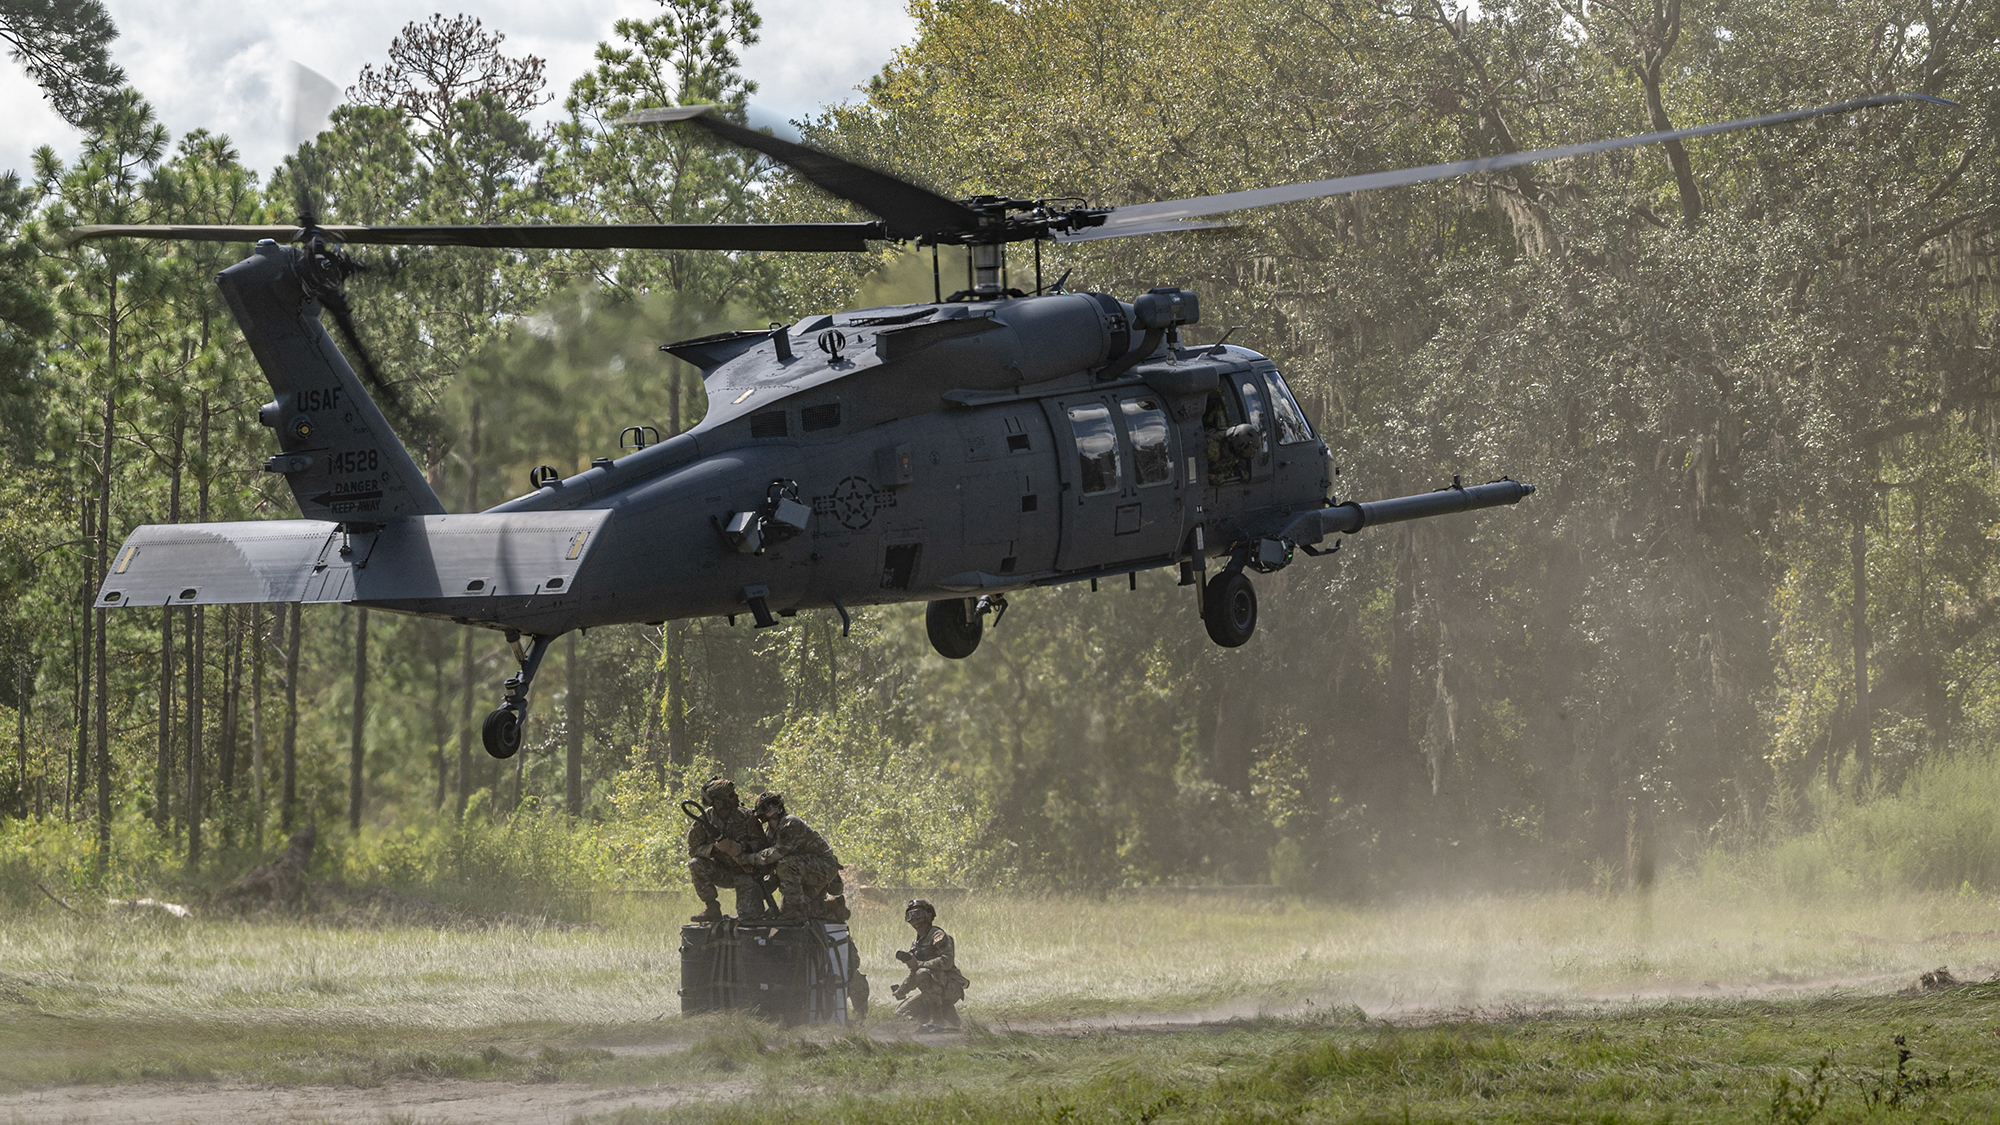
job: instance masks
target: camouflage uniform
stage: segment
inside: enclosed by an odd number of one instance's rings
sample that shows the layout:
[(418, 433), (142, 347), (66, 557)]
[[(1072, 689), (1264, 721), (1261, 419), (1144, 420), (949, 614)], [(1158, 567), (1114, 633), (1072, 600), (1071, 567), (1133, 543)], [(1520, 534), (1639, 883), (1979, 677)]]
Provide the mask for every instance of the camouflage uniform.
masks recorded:
[(1227, 438), (1230, 424), (1220, 396), (1211, 394), (1203, 420), (1209, 479), (1213, 481), (1233, 481), (1243, 474), (1244, 467), (1242, 460), (1235, 452)]
[(957, 1028), (960, 1020), (955, 1009), (970, 982), (956, 967), (954, 939), (941, 927), (931, 924), (917, 938), (909, 952), (909, 975), (894, 991), (901, 997), (895, 1012), (900, 1017), (927, 1025)]
[(774, 868), (783, 893), (783, 914), (795, 920), (818, 919), (838, 922), (846, 919), (841, 863), (823, 837), (797, 816), (787, 813), (769, 824), (770, 845), (754, 854), (744, 856), (744, 862), (759, 869)]
[[(748, 856), (771, 846), (764, 825), (750, 811), (739, 806), (732, 813), (725, 813), (711, 804), (705, 810), (707, 820), (692, 823), (687, 834), (688, 868), (694, 890), (702, 901), (718, 909), (718, 885), (729, 885), (735, 890), (738, 917), (752, 920), (763, 915), (763, 888), (754, 864), (748, 861)], [(742, 848), (742, 857), (732, 857), (713, 845), (721, 837), (733, 838)], [(722, 829), (719, 836), (709, 825), (710, 820)]]

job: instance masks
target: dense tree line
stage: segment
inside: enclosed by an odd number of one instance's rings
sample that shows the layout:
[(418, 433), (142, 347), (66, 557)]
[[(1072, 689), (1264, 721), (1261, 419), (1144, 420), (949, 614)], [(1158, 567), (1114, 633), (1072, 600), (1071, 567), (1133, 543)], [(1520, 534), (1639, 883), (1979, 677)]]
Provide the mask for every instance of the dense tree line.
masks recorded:
[[(1172, 584), (1034, 592), (970, 661), (936, 659), (909, 610), (872, 612), (848, 638), (815, 614), (761, 634), (713, 620), (598, 632), (565, 645), (539, 683), (530, 752), (501, 768), (470, 736), (506, 667), (495, 635), (337, 608), (100, 614), (86, 610), (109, 551), (137, 522), (291, 515), (265, 474), (254, 408), (268, 393), (207, 280), (238, 248), (63, 245), (67, 225), (114, 221), (278, 221), (306, 202), (334, 221), (738, 221), (851, 215), (754, 158), (669, 131), (607, 130), (604, 121), (643, 105), (716, 101), (740, 116), (754, 91), (736, 59), (760, 25), (745, 0), (671, 0), (653, 20), (620, 22), (547, 130), (523, 116), (551, 98), (538, 60), (509, 55), (500, 32), (441, 16), (405, 29), (316, 139), (260, 178), (217, 136), (166, 137), (134, 91), (105, 95), (73, 164), (46, 153), (0, 196), (0, 359), (8, 384), (0, 630), (17, 752), (0, 773), (18, 816), (87, 818), (141, 811), (191, 855), (305, 817), (386, 825), (442, 815), (499, 816), (531, 798), (606, 817), (615, 786), (671, 784), (696, 759), (833, 789), (845, 809), (948, 802), (955, 828), (933, 848), (898, 838), (905, 870), (1069, 884), (1214, 878), (1348, 889), (1421, 878), (1643, 879), (1657, 858), (1762, 826), (1804, 785), (1878, 793), (1926, 758), (1991, 743), (2000, 688), (1987, 673), (1997, 643), (1993, 226), (2000, 209), (2000, 12), (1966, 0), (1485, 3), (1473, 18), (1429, 0), (1205, 0), (1153, 9), (1099, 0), (917, 2), (919, 30), (856, 103), (801, 124), (810, 140), (954, 192), (1139, 202), (1532, 148), (1899, 90), (1953, 98), (1959, 110), (1901, 108), (1243, 215), (1227, 234), (1047, 249), (1044, 272), (1115, 294), (1171, 282), (1203, 293), (1205, 327), (1276, 357), (1337, 451), (1343, 499), (1511, 474), (1542, 488), (1520, 509), (1364, 533), (1339, 555), (1262, 580), (1265, 622), (1248, 649), (1216, 650)], [(683, 430), (703, 413), (699, 380), (655, 352), (667, 339), (929, 291), (928, 265), (909, 255), (518, 254), (457, 250), (385, 254), (353, 285), (365, 332), (402, 405), (397, 426), (450, 505), (477, 509), (515, 492), (534, 463), (580, 469), (634, 423)]]

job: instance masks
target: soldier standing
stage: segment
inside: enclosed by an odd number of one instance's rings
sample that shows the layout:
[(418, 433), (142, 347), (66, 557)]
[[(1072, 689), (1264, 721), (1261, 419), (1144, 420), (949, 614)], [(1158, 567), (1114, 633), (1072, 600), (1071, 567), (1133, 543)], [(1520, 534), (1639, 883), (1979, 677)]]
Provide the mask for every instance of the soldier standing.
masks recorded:
[(763, 885), (754, 865), (745, 860), (745, 855), (770, 847), (763, 823), (742, 808), (733, 781), (715, 776), (703, 785), (704, 816), (691, 825), (687, 837), (689, 875), (696, 893), (706, 906), (704, 912), (691, 918), (696, 923), (717, 923), (723, 920), (717, 888), (720, 883), (734, 887), (738, 915), (741, 920), (757, 920), (763, 916)]
[(783, 894), (783, 904), (776, 920), (783, 922), (805, 922), (810, 918), (838, 922), (848, 920), (840, 862), (824, 839), (800, 818), (787, 812), (782, 792), (765, 792), (759, 796), (754, 807), (755, 814), (767, 827), (770, 845), (743, 860), (757, 869), (774, 868)]
[(898, 950), (895, 957), (909, 968), (905, 981), (891, 987), (891, 992), (899, 1002), (896, 1011), (899, 1017), (919, 1022), (923, 1031), (957, 1029), (961, 1024), (956, 1008), (970, 982), (956, 967), (954, 939), (935, 923), (936, 909), (924, 899), (913, 899), (906, 906), (905, 918), (917, 935), (910, 950)]

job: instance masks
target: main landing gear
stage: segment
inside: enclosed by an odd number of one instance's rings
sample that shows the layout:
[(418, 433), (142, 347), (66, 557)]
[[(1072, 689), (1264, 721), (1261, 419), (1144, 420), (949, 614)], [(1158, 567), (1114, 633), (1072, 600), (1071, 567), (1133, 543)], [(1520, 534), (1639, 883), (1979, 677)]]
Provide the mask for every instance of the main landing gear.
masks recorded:
[(1257, 623), (1258, 604), (1254, 586), (1241, 569), (1230, 568), (1220, 572), (1206, 582), (1202, 592), (1202, 616), (1207, 632), (1216, 644), (1229, 648), (1241, 647), (1251, 639)]
[(524, 651), (519, 632), (509, 631), (506, 637), (520, 668), (504, 682), (504, 696), (500, 707), (489, 713), (482, 726), (482, 740), (487, 751), (493, 758), (505, 760), (517, 755), (521, 745), (522, 725), (526, 712), (528, 691), (544, 655), (555, 638), (551, 636), (532, 636)]
[[(1264, 538), (1237, 545), (1232, 550), (1230, 563), (1212, 578), (1206, 577), (1205, 562), (1197, 533), (1194, 558), (1182, 561), (1182, 586), (1196, 585), (1199, 611), (1208, 634), (1217, 645), (1228, 648), (1242, 647), (1253, 637), (1258, 619), (1258, 600), (1254, 586), (1245, 571), (1249, 568), (1268, 575), (1282, 569), (1292, 561), (1295, 545), (1287, 540)], [(1300, 548), (1313, 555), (1330, 553), (1337, 545), (1325, 551), (1315, 551), (1310, 545)]]
[(934, 650), (948, 659), (964, 659), (974, 652), (982, 639), (987, 614), (993, 614), (993, 623), (996, 627), (1007, 608), (1006, 596), (997, 594), (975, 598), (957, 598), (932, 601), (927, 604), (926, 623), (928, 637)]

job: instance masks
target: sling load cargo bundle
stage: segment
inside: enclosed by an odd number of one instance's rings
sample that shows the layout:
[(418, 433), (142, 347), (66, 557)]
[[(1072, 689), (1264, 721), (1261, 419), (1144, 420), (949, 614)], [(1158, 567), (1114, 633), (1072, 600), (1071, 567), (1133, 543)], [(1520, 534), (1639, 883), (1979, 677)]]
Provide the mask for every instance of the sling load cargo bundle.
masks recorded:
[(719, 923), (685, 925), (681, 931), (681, 1009), (683, 1016), (735, 1010), (788, 1025), (823, 1024), (846, 1027), (850, 998), (857, 1018), (865, 1015), (867, 992), (847, 924), (816, 921), (799, 924), (742, 923), (732, 918)]

